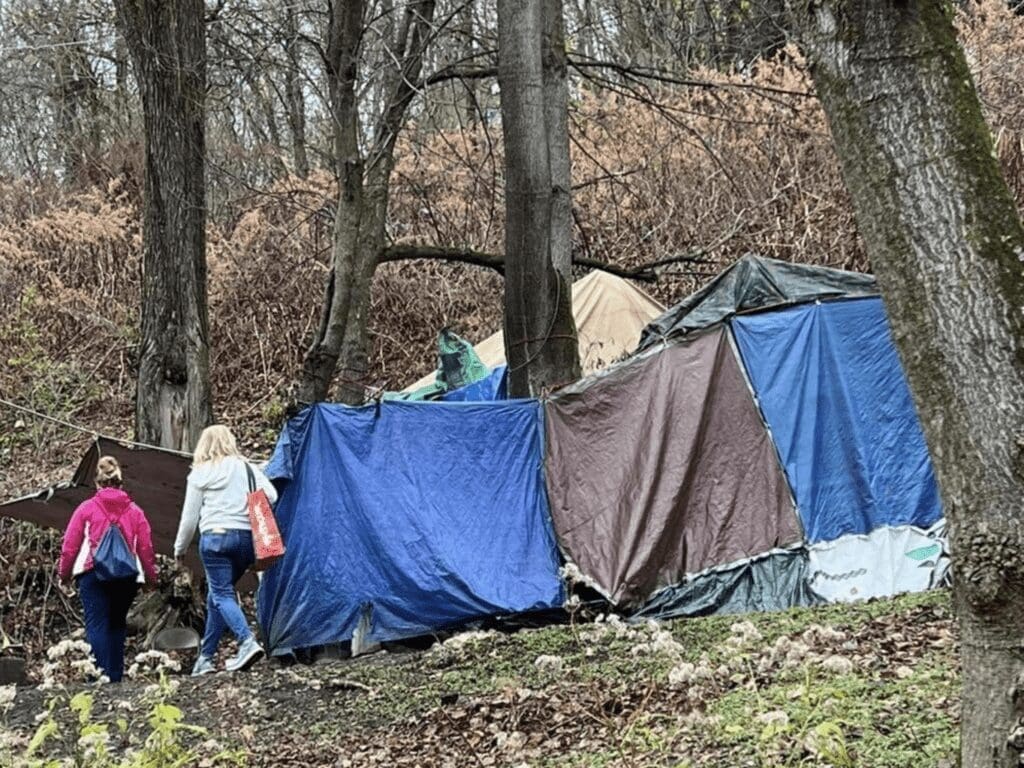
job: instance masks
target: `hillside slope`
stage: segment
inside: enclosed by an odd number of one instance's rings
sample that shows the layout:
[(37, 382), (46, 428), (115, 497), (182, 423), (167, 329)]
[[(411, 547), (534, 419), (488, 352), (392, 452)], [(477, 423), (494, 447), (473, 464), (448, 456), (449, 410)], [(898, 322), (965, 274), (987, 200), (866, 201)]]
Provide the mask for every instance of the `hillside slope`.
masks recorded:
[[(220, 750), (236, 750), (235, 763), (253, 766), (798, 766), (952, 766), (958, 745), (959, 667), (957, 641), (946, 591), (882, 601), (739, 617), (714, 617), (632, 627), (613, 620), (521, 631), (515, 634), (467, 633), (422, 653), (378, 654), (353, 661), (281, 669), (266, 663), (243, 675), (220, 674), (196, 680), (173, 676), (163, 692), (144, 680), (96, 688), (92, 721), (126, 720), (129, 737), (113, 737), (110, 749), (121, 756), (147, 734), (155, 696), (180, 709), (187, 723), (204, 727), (205, 733), (181, 732), (180, 740), (197, 751), (182, 764), (211, 766)], [(83, 726), (75, 726), (65, 698), (82, 689), (63, 692), (21, 688), (7, 714), (3, 742), (21, 752), (55, 694), (59, 701), (54, 711), (64, 731), (43, 744), (39, 754), (55, 758), (71, 752)]]

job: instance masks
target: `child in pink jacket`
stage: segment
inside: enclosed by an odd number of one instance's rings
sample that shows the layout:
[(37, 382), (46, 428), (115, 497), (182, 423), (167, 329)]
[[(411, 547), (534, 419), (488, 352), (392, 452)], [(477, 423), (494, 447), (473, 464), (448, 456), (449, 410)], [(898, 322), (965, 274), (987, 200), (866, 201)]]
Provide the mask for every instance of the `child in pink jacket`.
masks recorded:
[[(141, 583), (157, 584), (157, 574), (150, 525), (145, 515), (122, 488), (122, 471), (116, 459), (106, 456), (98, 460), (95, 480), (98, 491), (75, 510), (65, 532), (58, 569), (61, 581), (66, 583), (75, 578), (83, 606), (87, 638), (99, 667), (112, 682), (120, 682), (123, 672), (127, 614)], [(108, 527), (116, 523), (139, 565), (139, 577), (101, 582), (93, 572), (93, 557)]]

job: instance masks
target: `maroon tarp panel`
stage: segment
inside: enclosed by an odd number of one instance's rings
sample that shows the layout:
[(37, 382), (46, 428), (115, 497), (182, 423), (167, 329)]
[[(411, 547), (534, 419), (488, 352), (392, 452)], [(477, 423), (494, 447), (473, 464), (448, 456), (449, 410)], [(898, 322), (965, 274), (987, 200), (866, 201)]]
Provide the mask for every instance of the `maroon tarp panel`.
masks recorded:
[(76, 506), (96, 492), (93, 481), (97, 461), (100, 455), (110, 455), (116, 458), (122, 467), (126, 491), (145, 512), (152, 528), (154, 548), (158, 553), (173, 556), (173, 546), (185, 493), (186, 481), (191, 462), (186, 456), (150, 449), (133, 449), (103, 438), (91, 444), (75, 473), (70, 486), (58, 486), (31, 497), (0, 505), (0, 515), (24, 520), (43, 526), (64, 530)]
[(562, 549), (612, 601), (621, 605), (641, 601), (658, 589), (679, 582), (684, 575), (745, 558), (801, 540), (799, 522), (774, 447), (761, 420), (730, 343), (727, 329), (719, 328), (566, 388), (547, 404), (547, 478), (553, 523)]

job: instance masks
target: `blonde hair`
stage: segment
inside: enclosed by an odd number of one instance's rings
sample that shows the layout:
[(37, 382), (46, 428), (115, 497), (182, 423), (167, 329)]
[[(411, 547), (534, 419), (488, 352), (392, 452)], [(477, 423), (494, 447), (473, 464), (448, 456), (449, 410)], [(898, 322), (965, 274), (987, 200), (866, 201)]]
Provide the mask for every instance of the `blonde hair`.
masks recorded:
[(121, 468), (117, 460), (111, 456), (103, 456), (98, 459), (95, 474), (95, 483), (98, 488), (115, 487), (121, 487), (123, 481)]
[(241, 455), (235, 438), (231, 431), (224, 425), (213, 425), (203, 430), (195, 448), (193, 459), (195, 465), (219, 461), (225, 457)]

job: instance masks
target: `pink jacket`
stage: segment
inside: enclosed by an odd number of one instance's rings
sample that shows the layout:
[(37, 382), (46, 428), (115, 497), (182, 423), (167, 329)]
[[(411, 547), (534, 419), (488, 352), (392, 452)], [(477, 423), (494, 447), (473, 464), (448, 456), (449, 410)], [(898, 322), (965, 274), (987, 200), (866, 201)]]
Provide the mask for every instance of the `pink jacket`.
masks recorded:
[(61, 579), (66, 580), (92, 569), (94, 553), (111, 522), (116, 521), (129, 547), (139, 559), (147, 582), (157, 583), (157, 574), (150, 525), (142, 510), (134, 503), (126, 492), (117, 488), (102, 488), (91, 498), (79, 505), (73, 514), (64, 535), (58, 570)]

